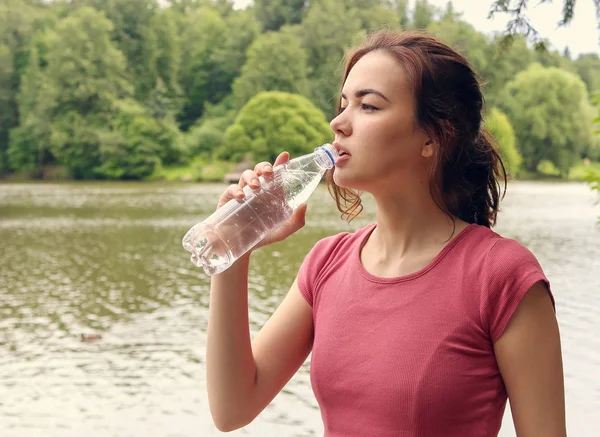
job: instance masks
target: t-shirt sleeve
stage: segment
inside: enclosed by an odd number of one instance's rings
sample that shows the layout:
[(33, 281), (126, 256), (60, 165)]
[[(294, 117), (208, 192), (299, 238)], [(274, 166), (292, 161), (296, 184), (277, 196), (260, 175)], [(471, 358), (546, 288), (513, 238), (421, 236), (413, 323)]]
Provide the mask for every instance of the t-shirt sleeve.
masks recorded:
[(482, 324), (489, 334), (492, 342), (497, 341), (501, 336), (508, 325), (518, 306), (531, 287), (538, 282), (543, 282), (548, 290), (554, 307), (555, 303), (550, 289), (550, 285), (537, 259), (529, 250), (516, 240), (501, 237), (492, 247), (488, 253), (485, 265), (483, 292), (480, 309)]
[(298, 272), (297, 282), (300, 292), (309, 304), (313, 306), (316, 299), (319, 276), (324, 270), (330, 260), (332, 255), (345, 233), (321, 239), (316, 243), (306, 256), (301, 265)]

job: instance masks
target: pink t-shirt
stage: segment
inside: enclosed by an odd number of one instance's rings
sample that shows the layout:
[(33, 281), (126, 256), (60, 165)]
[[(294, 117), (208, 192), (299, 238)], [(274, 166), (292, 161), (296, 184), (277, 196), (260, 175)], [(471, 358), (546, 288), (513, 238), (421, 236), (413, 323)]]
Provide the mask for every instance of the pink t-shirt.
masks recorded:
[(342, 233), (319, 241), (307, 256), (300, 268), (298, 283), (301, 292), (313, 309), (314, 335), (310, 374), (313, 391), (320, 406), (326, 437), (415, 437), (419, 436), (496, 437), (499, 431), (507, 399), (507, 395), (494, 355), (493, 344), (502, 334), (516, 308), (529, 288), (540, 280), (550, 285), (534, 255), (517, 241), (502, 237), (485, 227), (472, 224), (455, 237), (428, 266), (415, 273), (397, 278), (380, 278), (367, 273), (359, 259), (360, 249), (376, 225), (372, 224), (352, 233)]

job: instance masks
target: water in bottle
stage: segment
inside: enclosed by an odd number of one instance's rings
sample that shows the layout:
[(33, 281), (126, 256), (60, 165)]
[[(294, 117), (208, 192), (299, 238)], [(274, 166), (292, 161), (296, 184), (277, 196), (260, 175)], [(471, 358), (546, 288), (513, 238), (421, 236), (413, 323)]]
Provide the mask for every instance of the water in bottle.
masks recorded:
[(202, 222), (191, 228), (184, 237), (182, 243), (185, 250), (191, 252), (191, 260), (194, 265), (202, 267), (209, 276), (223, 272), (241, 256), (261, 241), (272, 231), (276, 229), (289, 218), (297, 207), (306, 202), (318, 185), (326, 170), (333, 167), (338, 157), (337, 151), (330, 143), (316, 148), (313, 153), (296, 158), (274, 168), (272, 176), (267, 178), (259, 177), (261, 188), (256, 191), (248, 186), (243, 187), (245, 198), (231, 200)]

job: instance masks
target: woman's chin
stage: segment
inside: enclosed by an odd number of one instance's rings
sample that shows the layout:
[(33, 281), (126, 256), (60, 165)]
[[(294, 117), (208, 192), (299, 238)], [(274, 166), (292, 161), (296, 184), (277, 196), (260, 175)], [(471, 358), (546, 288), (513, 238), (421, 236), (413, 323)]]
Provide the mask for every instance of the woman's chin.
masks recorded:
[(333, 180), (336, 185), (341, 188), (350, 189), (354, 189), (354, 190), (358, 189), (357, 185), (357, 181), (344, 171), (336, 170), (333, 175)]

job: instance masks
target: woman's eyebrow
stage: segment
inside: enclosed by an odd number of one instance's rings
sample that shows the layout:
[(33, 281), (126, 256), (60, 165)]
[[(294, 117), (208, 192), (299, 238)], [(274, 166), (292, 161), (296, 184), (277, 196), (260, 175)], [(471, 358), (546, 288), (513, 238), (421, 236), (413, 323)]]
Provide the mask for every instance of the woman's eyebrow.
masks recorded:
[[(379, 96), (388, 102), (391, 103), (390, 101), (385, 95), (378, 91), (373, 89), (363, 89), (356, 92), (355, 95), (356, 98), (359, 98), (369, 94), (374, 94)], [(344, 93), (340, 93), (342, 98), (347, 100), (347, 98)]]

